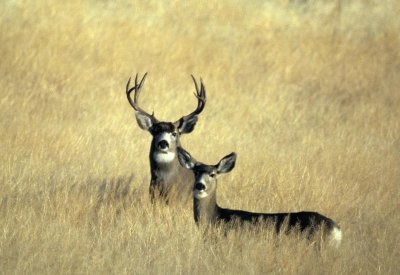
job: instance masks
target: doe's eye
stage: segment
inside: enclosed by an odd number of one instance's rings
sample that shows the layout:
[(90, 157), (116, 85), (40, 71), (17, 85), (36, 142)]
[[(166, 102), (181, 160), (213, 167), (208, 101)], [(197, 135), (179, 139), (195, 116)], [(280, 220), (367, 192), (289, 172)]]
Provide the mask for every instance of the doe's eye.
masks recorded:
[(214, 178), (216, 175), (216, 173), (212, 173), (211, 172), (210, 177)]
[(172, 132), (172, 136), (175, 137), (177, 136), (177, 133), (176, 132)]

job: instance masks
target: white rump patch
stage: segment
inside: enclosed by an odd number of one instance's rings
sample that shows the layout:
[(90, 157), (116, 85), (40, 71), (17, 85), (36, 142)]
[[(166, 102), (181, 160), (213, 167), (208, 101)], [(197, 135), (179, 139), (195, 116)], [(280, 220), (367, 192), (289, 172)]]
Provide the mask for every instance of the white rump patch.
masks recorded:
[(339, 228), (335, 227), (334, 227), (331, 233), (331, 243), (337, 247), (339, 247), (340, 244), (342, 239), (342, 232)]
[(175, 157), (175, 153), (173, 152), (168, 152), (164, 153), (158, 152), (154, 152), (152, 155), (153, 160), (159, 163), (168, 163), (174, 160)]
[(199, 190), (195, 189), (193, 192), (195, 198), (200, 199), (204, 198), (208, 196), (207, 192), (206, 192), (203, 190)]

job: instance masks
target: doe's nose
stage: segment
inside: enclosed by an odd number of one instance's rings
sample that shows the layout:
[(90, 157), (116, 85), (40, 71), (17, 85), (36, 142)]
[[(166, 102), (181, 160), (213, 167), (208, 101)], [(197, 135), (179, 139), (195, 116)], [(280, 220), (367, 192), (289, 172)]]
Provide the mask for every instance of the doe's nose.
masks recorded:
[(200, 190), (205, 190), (206, 187), (205, 186), (203, 183), (196, 183), (195, 185), (195, 189), (199, 190), (202, 191)]
[(167, 149), (169, 146), (168, 142), (165, 140), (163, 140), (157, 143), (159, 144), (157, 145), (159, 149)]

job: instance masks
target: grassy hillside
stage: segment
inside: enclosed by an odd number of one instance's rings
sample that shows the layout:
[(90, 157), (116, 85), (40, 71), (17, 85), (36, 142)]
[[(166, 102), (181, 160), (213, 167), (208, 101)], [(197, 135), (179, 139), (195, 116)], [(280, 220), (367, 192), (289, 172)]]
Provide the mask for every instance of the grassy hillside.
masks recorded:
[[(173, 1), (167, 4), (160, 1), (47, 1), (9, 1), (0, 4), (0, 274), (200, 274), (266, 273), (335, 274), (399, 274), (400, 128), (400, 4), (396, 1), (238, 1)], [(208, 93), (208, 102), (193, 133), (182, 138), (183, 145), (197, 160), (212, 164), (234, 150), (238, 155), (237, 167), (219, 180), (218, 199), (220, 206), (255, 211), (275, 212), (309, 210), (321, 212), (337, 221), (343, 229), (343, 243), (339, 250), (327, 247), (317, 250), (296, 236), (273, 236), (272, 232), (260, 229), (256, 232), (246, 229), (230, 232), (226, 238), (210, 233), (204, 242), (204, 231), (194, 226), (191, 205), (163, 206), (150, 204), (148, 196), (150, 135), (139, 128), (124, 93), (126, 81), (132, 74), (149, 72), (141, 97), (142, 105), (162, 120), (173, 121), (188, 113), (196, 106), (190, 74), (203, 78)]]

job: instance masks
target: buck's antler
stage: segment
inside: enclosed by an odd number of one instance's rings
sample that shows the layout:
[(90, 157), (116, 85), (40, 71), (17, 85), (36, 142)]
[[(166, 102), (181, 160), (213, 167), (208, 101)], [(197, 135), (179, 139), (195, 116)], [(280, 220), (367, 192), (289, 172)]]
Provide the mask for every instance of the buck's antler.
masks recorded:
[[(129, 88), (131, 79), (130, 77), (129, 79), (126, 86), (126, 92), (127, 98), (130, 104), (134, 109), (134, 110), (143, 114), (149, 117), (153, 120), (156, 121), (155, 116), (154, 118), (154, 113), (150, 115), (150, 114), (145, 111), (141, 108), (139, 106), (138, 100), (140, 92), (146, 78), (147, 74), (147, 72), (146, 72), (143, 77), (139, 84), (138, 83), (138, 74), (136, 74), (135, 81), (135, 85), (131, 88)], [(131, 94), (133, 90), (134, 92), (134, 98), (132, 101)]]
[(198, 104), (195, 110), (191, 113), (190, 114), (183, 117), (184, 120), (187, 120), (201, 113), (205, 106), (206, 102), (206, 92), (205, 87), (200, 77), (200, 90), (197, 83), (193, 75), (191, 75), (195, 85), (196, 91), (195, 95), (198, 100)]

